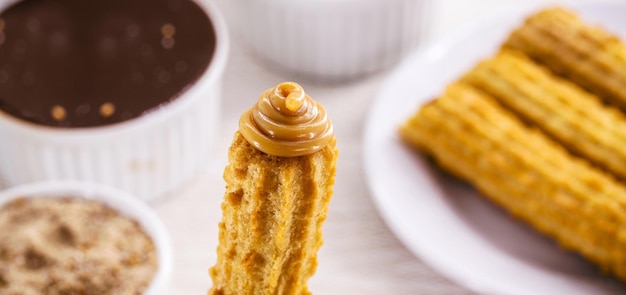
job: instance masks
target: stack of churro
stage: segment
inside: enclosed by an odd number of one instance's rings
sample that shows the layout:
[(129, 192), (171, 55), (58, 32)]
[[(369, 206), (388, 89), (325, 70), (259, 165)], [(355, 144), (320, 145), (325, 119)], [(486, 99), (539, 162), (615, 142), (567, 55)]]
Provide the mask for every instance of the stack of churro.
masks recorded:
[(525, 24), (514, 32), (496, 56), (480, 63), (458, 81), (451, 84), (440, 97), (425, 105), (400, 128), (400, 134), (406, 142), (432, 156), (443, 168), (474, 185), (484, 195), (539, 231), (555, 239), (563, 247), (577, 252), (619, 278), (626, 280), (626, 185), (620, 181), (626, 179), (626, 120), (626, 115), (612, 105), (626, 106), (626, 47), (619, 40), (598, 28), (586, 25), (574, 15), (562, 9), (548, 9), (529, 17)]
[(240, 121), (240, 130), (236, 133), (229, 151), (229, 163), (224, 172), (226, 191), (222, 206), (223, 218), (219, 226), (219, 240), (217, 264), (209, 271), (214, 284), (209, 294), (215, 295), (262, 294), (309, 294), (306, 281), (314, 274), (317, 264), (317, 252), (322, 243), (322, 228), (332, 193), (338, 153), (331, 123), (323, 107), (306, 95), (300, 85), (293, 83), (282, 83), (264, 92), (255, 106), (243, 114)]

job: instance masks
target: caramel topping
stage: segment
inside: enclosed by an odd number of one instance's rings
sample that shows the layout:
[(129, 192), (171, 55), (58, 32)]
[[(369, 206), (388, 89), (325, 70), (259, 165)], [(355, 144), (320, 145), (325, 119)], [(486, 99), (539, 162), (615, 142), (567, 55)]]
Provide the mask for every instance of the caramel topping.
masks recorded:
[(311, 154), (325, 147), (333, 137), (333, 127), (331, 122), (328, 118), (324, 107), (306, 94), (301, 86), (292, 82), (284, 82), (271, 89), (266, 90), (260, 97), (257, 103), (241, 116), (239, 125), (241, 133), (247, 141), (261, 151), (271, 155), (286, 157), (292, 157)]

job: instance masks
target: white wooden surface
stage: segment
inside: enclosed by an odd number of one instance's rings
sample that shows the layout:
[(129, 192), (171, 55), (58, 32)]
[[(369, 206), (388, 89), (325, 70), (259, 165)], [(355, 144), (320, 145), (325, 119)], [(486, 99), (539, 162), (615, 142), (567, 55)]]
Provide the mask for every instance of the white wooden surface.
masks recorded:
[[(217, 224), (221, 217), (220, 205), (224, 189), (222, 171), (226, 164), (227, 150), (241, 113), (255, 102), (259, 94), (265, 89), (283, 81), (292, 80), (299, 82), (311, 96), (323, 103), (334, 123), (340, 154), (335, 190), (324, 231), (325, 243), (319, 254), (319, 265), (316, 275), (310, 280), (310, 289), (315, 294), (472, 294), (464, 288), (455, 284), (433, 271), (405, 248), (394, 236), (379, 216), (372, 202), (364, 175), (361, 139), (369, 105), (389, 71), (383, 72), (358, 81), (337, 85), (314, 85), (258, 63), (243, 47), (238, 36), (232, 32), (230, 58), (223, 81), (222, 126), (209, 171), (172, 196), (152, 204), (169, 229), (174, 242), (175, 260), (171, 294), (205, 294), (212, 284), (206, 270), (216, 262)], [(438, 2), (433, 14), (429, 40), (436, 41), (439, 36), (501, 9), (510, 9), (523, 3), (551, 3), (543, 0), (524, 1), (520, 0), (443, 0)], [(221, 9), (231, 27), (237, 12), (232, 10), (229, 0), (214, 0)]]

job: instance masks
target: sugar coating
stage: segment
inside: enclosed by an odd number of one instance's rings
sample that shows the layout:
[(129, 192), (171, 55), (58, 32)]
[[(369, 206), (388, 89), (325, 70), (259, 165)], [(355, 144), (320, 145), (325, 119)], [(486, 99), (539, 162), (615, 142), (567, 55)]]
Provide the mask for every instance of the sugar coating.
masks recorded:
[(157, 270), (157, 259), (154, 244), (136, 221), (121, 215), (116, 211), (99, 202), (76, 198), (23, 198), (12, 201), (0, 208), (0, 294), (120, 294), (140, 294), (148, 286)]

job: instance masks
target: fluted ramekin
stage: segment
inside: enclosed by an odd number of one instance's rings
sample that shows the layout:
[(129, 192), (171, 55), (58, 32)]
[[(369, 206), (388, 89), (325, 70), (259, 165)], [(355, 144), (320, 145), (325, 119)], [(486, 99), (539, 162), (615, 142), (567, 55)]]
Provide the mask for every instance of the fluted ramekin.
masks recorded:
[(428, 25), (432, 0), (266, 0), (233, 0), (236, 5), (239, 32), (253, 53), (268, 64), (305, 77), (324, 82), (342, 81), (352, 79), (378, 71), (393, 65), (414, 49), (423, 38)]
[[(78, 180), (102, 183), (125, 190), (144, 200), (149, 200), (173, 191), (207, 168), (211, 148), (218, 131), (220, 112), (221, 78), (226, 65), (229, 43), (225, 21), (211, 1), (198, 1), (199, 6), (204, 9), (212, 23), (216, 36), (216, 46), (213, 57), (205, 73), (177, 99), (153, 111), (131, 120), (108, 126), (85, 128), (58, 128), (39, 125), (24, 121), (0, 111), (0, 178), (4, 185), (12, 186), (36, 181), (57, 180)], [(11, 0), (0, 7), (16, 1)]]
[(126, 192), (99, 184), (80, 182), (40, 182), (19, 186), (0, 192), (0, 207), (5, 204), (17, 198), (37, 198), (41, 197), (52, 198), (69, 197), (82, 198), (101, 202), (116, 210), (121, 214), (137, 221), (142, 228), (152, 240), (157, 252), (158, 268), (150, 284), (143, 294), (148, 295), (165, 295), (169, 294), (170, 283), (173, 265), (173, 251), (170, 237), (164, 225), (156, 214), (145, 204)]

